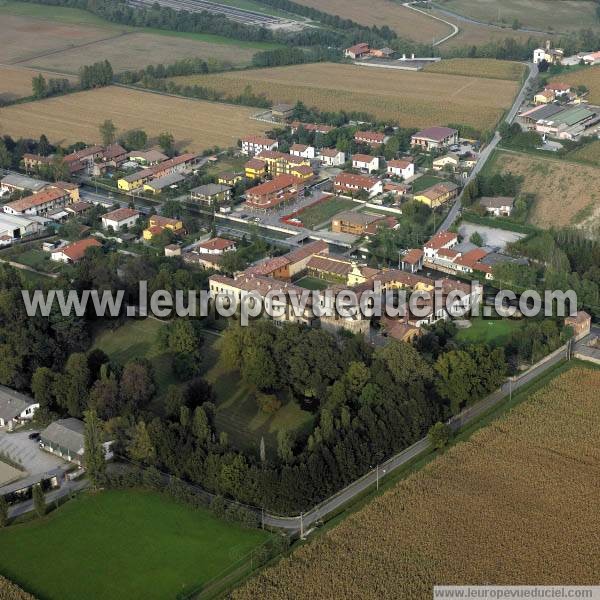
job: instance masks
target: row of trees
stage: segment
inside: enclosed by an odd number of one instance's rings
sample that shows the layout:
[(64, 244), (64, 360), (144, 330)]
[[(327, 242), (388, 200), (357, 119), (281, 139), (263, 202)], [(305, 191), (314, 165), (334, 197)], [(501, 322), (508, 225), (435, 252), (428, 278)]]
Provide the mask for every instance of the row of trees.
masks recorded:
[(52, 78), (46, 79), (41, 73), (32, 78), (32, 94), (35, 99), (41, 99), (52, 96), (62, 94), (68, 92), (71, 88), (69, 80), (65, 78)]
[(112, 67), (108, 60), (105, 60), (94, 63), (91, 65), (84, 65), (79, 72), (80, 86), (83, 90), (88, 89), (107, 86), (113, 83), (113, 79), (114, 75)]

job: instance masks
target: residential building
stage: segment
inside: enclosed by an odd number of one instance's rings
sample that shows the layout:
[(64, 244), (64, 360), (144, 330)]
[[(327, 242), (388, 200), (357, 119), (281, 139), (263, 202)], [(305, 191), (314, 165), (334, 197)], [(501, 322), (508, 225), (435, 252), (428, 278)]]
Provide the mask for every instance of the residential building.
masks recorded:
[(26, 172), (34, 171), (40, 167), (49, 165), (52, 163), (53, 157), (51, 156), (43, 156), (38, 154), (26, 153), (23, 156), (23, 162)]
[[(58, 420), (53, 422), (40, 433), (39, 447), (45, 450), (79, 466), (85, 466), (85, 425), (83, 421), (73, 418), (67, 418)], [(110, 460), (113, 456), (112, 448), (113, 441), (105, 441), (103, 445), (105, 459)]]
[(293, 115), (294, 110), (294, 106), (290, 104), (281, 103), (273, 105), (271, 111), (272, 119), (279, 123), (284, 123), (290, 119)]
[(378, 179), (370, 176), (353, 174), (344, 172), (339, 174), (334, 180), (334, 188), (336, 192), (348, 195), (356, 195), (362, 192), (366, 193), (369, 197), (373, 197), (383, 192), (383, 183)]
[(151, 168), (147, 168), (128, 175), (119, 179), (117, 183), (119, 190), (132, 191), (141, 187), (152, 178), (154, 174)]
[(241, 140), (241, 152), (246, 155), (253, 156), (265, 150), (276, 150), (278, 147), (278, 141), (269, 138), (253, 135), (244, 137)]
[(273, 177), (284, 174), (292, 174), (292, 170), (297, 167), (302, 166), (310, 167), (311, 163), (310, 159), (292, 155), (276, 151), (261, 151), (255, 158), (266, 163), (267, 172)]
[(318, 157), (322, 164), (326, 166), (333, 167), (338, 167), (343, 166), (346, 160), (346, 156), (344, 152), (336, 149), (329, 149), (325, 148), (320, 150)]
[(388, 175), (401, 178), (405, 180), (410, 178), (414, 176), (415, 170), (415, 166), (411, 159), (395, 159), (387, 162), (387, 173)]
[(0, 386), (0, 427), (6, 427), (10, 432), (16, 426), (26, 421), (32, 420), (36, 411), (39, 407), (39, 403), (30, 397), (4, 386)]
[(458, 234), (448, 231), (442, 231), (434, 235), (425, 245), (423, 249), (425, 259), (430, 259), (436, 257), (438, 253), (441, 249), (450, 249), (458, 244)]
[(158, 164), (164, 161), (168, 160), (168, 156), (157, 150), (153, 149), (145, 151), (138, 150), (130, 152), (127, 156), (128, 160), (134, 161), (144, 166), (150, 166)]
[(388, 141), (389, 137), (383, 133), (370, 131), (357, 131), (354, 136), (355, 142), (360, 143), (366, 144), (373, 147), (377, 147), (382, 145)]
[(253, 158), (246, 162), (244, 166), (246, 179), (253, 180), (261, 180), (266, 176), (267, 172), (267, 164), (265, 161), (255, 158)]
[(181, 245), (177, 244), (168, 244), (164, 249), (164, 253), (166, 257), (172, 257), (181, 256), (182, 254), (182, 250)]
[(249, 207), (254, 208), (267, 210), (285, 203), (294, 202), (298, 197), (299, 192), (303, 189), (303, 184), (295, 177), (291, 175), (280, 175), (271, 180), (259, 185), (246, 191), (246, 203)]
[(510, 216), (514, 206), (515, 199), (512, 197), (482, 197), (479, 201), (480, 206), (485, 207), (486, 212), (495, 216)]
[(586, 311), (577, 311), (574, 315), (570, 315), (564, 319), (565, 326), (572, 328), (575, 340), (579, 340), (589, 334), (591, 330), (591, 317)]
[(447, 154), (433, 160), (432, 166), (433, 170), (437, 171), (448, 170), (454, 170), (458, 167), (460, 160), (456, 154), (452, 153)]
[(93, 170), (93, 175), (99, 175), (106, 171), (109, 168), (119, 168), (127, 159), (127, 152), (119, 143), (114, 143), (105, 147), (99, 162), (97, 159), (94, 163)]
[(84, 201), (80, 201), (78, 202), (74, 202), (65, 206), (65, 211), (71, 214), (76, 216), (80, 216), (92, 209), (94, 205), (92, 203)]
[(545, 89), (535, 94), (533, 100), (534, 100), (534, 104), (539, 105), (551, 103), (555, 100), (555, 95), (553, 91)]
[(309, 159), (315, 159), (315, 148), (312, 146), (304, 144), (293, 144), (290, 149), (290, 154), (293, 156)]
[(564, 50), (559, 48), (552, 48), (551, 41), (547, 40), (544, 47), (534, 49), (533, 56), (533, 63), (538, 64), (544, 61), (550, 64), (561, 64), (564, 54)]
[(358, 236), (361, 236), (365, 234), (369, 226), (386, 218), (379, 215), (372, 215), (355, 211), (344, 211), (334, 216), (331, 223), (331, 230), (336, 233), (346, 233)]
[(233, 187), (244, 179), (244, 175), (242, 174), (230, 172), (222, 172), (217, 177), (217, 183), (228, 186)]
[(87, 172), (87, 174), (92, 174), (94, 171), (94, 167), (97, 161), (101, 161), (105, 150), (103, 146), (95, 145), (74, 152), (64, 157), (64, 161), (69, 167), (70, 172), (73, 173), (83, 171)]
[(400, 259), (400, 269), (407, 271), (411, 273), (414, 273), (422, 269), (423, 265), (424, 257), (424, 251), (420, 249), (409, 249)]
[(230, 202), (232, 189), (230, 186), (221, 184), (206, 184), (192, 189), (190, 193), (190, 200), (201, 202), (208, 204)]
[(236, 250), (236, 242), (223, 238), (215, 237), (199, 244), (195, 248), (196, 252), (214, 255), (221, 255), (227, 252), (234, 251)]
[(191, 153), (186, 153), (167, 160), (151, 167), (154, 178), (163, 177), (172, 173), (185, 173), (190, 171), (194, 167), (206, 161), (197, 154)]
[(411, 145), (415, 147), (419, 147), (427, 151), (441, 149), (457, 143), (459, 138), (457, 130), (446, 127), (430, 127), (414, 134), (411, 138)]
[(430, 187), (414, 195), (414, 199), (427, 205), (433, 209), (443, 205), (457, 196), (459, 188), (458, 185), (451, 182), (441, 182)]
[(544, 90), (547, 91), (552, 92), (556, 97), (560, 97), (569, 96), (572, 90), (570, 85), (565, 83), (557, 82), (550, 82), (544, 86)]
[(10, 194), (16, 192), (22, 192), (29, 191), (33, 193), (39, 192), (51, 184), (47, 183), (49, 182), (43, 181), (19, 174), (8, 174), (0, 180), (0, 190), (4, 190)]
[(39, 192), (14, 201), (4, 205), (3, 209), (6, 213), (15, 215), (20, 214), (42, 216), (53, 209), (65, 206), (70, 200), (70, 195), (62, 189), (56, 188), (48, 188)]
[(359, 43), (345, 49), (344, 54), (345, 58), (350, 58), (354, 60), (362, 58), (370, 54), (370, 48), (368, 43)]
[(60, 181), (47, 185), (48, 188), (56, 188), (64, 191), (68, 193), (70, 198), (70, 202), (76, 203), (80, 201), (80, 188), (79, 184), (69, 182)]
[(150, 240), (154, 237), (161, 234), (166, 229), (170, 230), (176, 235), (181, 235), (185, 233), (183, 222), (181, 220), (167, 217), (160, 215), (153, 215), (149, 217), (148, 227), (143, 232), (143, 236), (145, 240)]
[(51, 253), (51, 260), (68, 264), (73, 264), (79, 262), (85, 255), (86, 251), (90, 248), (99, 248), (103, 245), (97, 240), (91, 237), (80, 240), (59, 248)]
[(173, 172), (150, 180), (143, 185), (143, 189), (154, 194), (160, 194), (165, 188), (176, 188), (178, 184), (185, 180), (185, 176), (181, 173), (177, 172)]
[(290, 167), (289, 174), (291, 175), (304, 183), (309, 182), (314, 176), (314, 172), (311, 166), (305, 165), (298, 165)]
[(354, 154), (352, 157), (352, 167), (363, 172), (371, 173), (379, 170), (379, 157), (362, 154)]
[(293, 133), (296, 133), (300, 127), (309, 132), (314, 133), (327, 134), (335, 128), (332, 126), (323, 124), (303, 123), (299, 121), (295, 121), (290, 124), (292, 134)]
[(128, 228), (134, 226), (137, 222), (140, 216), (140, 212), (130, 208), (119, 208), (103, 215), (102, 218), (102, 225), (104, 229), (112, 228), (115, 231), (119, 231), (124, 227)]

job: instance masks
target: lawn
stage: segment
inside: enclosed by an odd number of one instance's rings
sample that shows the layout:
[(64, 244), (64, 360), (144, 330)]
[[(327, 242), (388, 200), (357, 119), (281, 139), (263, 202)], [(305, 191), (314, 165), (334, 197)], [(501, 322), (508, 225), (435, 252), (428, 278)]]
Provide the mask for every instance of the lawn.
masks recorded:
[(50, 253), (46, 252), (38, 248), (31, 246), (19, 246), (17, 245), (9, 249), (4, 252), (0, 253), (0, 257), (6, 260), (10, 260), (32, 268), (43, 273), (57, 273), (62, 271), (66, 271), (73, 268), (63, 263), (50, 260)]
[(355, 202), (346, 198), (333, 196), (329, 199), (309, 207), (299, 213), (296, 217), (301, 220), (304, 227), (312, 229), (330, 220), (335, 215), (340, 212), (354, 208), (358, 205)]
[(212, 385), (217, 398), (215, 422), (218, 430), (228, 433), (230, 443), (243, 450), (258, 453), (261, 439), (264, 435), (267, 454), (275, 454), (277, 445), (276, 439), (278, 430), (302, 431), (312, 426), (313, 416), (299, 407), (297, 403), (281, 396), (283, 406), (274, 414), (270, 415), (261, 411), (257, 404), (254, 390), (241, 380), (239, 373), (227, 369), (220, 361), (220, 337), (215, 336), (207, 337), (204, 351), (204, 376)]
[(467, 344), (477, 344), (481, 343), (496, 347), (505, 345), (508, 341), (513, 332), (520, 330), (524, 326), (525, 320), (505, 319), (491, 319), (475, 318), (471, 320), (471, 327), (467, 329), (459, 329), (456, 337), (457, 341)]
[(298, 286), (299, 286), (308, 290), (324, 290), (332, 284), (326, 280), (314, 277), (306, 276), (294, 282)]
[(422, 191), (434, 185), (445, 181), (444, 179), (431, 175), (424, 175), (414, 180), (411, 184), (413, 193), (417, 193)]
[(160, 599), (173, 598), (210, 580), (268, 539), (265, 531), (244, 529), (231, 523), (219, 520), (206, 510), (192, 509), (158, 493), (136, 490), (110, 490), (96, 495), (84, 494), (70, 501), (44, 518), (0, 531), (0, 572), (38, 597), (48, 600), (113, 600), (129, 598)]
[(178, 383), (171, 369), (171, 356), (160, 347), (158, 340), (160, 330), (167, 325), (163, 322), (150, 318), (142, 320), (130, 319), (123, 325), (115, 329), (102, 329), (96, 336), (93, 347), (104, 351), (111, 359), (120, 364), (124, 364), (130, 360), (138, 358), (147, 358), (154, 368), (156, 380), (160, 391), (164, 391), (168, 385)]

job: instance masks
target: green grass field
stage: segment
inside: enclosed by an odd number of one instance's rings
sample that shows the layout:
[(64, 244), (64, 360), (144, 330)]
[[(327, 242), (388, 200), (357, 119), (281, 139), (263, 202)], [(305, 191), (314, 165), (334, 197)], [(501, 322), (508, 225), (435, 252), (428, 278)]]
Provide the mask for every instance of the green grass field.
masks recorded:
[(423, 175), (412, 182), (412, 187), (413, 193), (417, 193), (422, 191), (436, 184), (446, 181), (442, 178), (431, 175)]
[(218, 430), (228, 433), (230, 443), (239, 448), (258, 453), (261, 437), (264, 437), (267, 454), (275, 454), (277, 433), (281, 428), (296, 432), (312, 426), (313, 416), (299, 407), (297, 403), (281, 396), (282, 406), (275, 414), (267, 414), (260, 410), (257, 403), (254, 390), (244, 383), (237, 372), (226, 369), (219, 359), (220, 338), (216, 336), (207, 337), (203, 350), (205, 371), (203, 376), (211, 383), (217, 398), (215, 422)]
[(511, 319), (490, 319), (476, 318), (471, 320), (471, 327), (467, 329), (460, 329), (455, 338), (460, 342), (469, 344), (484, 343), (493, 346), (500, 346), (506, 344), (513, 332), (518, 331), (524, 325), (524, 321)]
[(354, 201), (344, 198), (334, 196), (326, 200), (301, 212), (298, 217), (306, 228), (313, 229), (319, 225), (331, 219), (336, 214), (345, 210), (351, 209), (357, 206)]
[(160, 347), (158, 341), (159, 331), (166, 325), (158, 320), (148, 318), (144, 320), (136, 320), (130, 319), (123, 325), (116, 329), (102, 329), (96, 336), (93, 347), (101, 349), (113, 360), (123, 365), (131, 359), (144, 358), (148, 359), (154, 368), (156, 380), (160, 391), (164, 391), (167, 386), (177, 382), (171, 368), (171, 356)]
[(47, 600), (109, 600), (143, 598), (147, 600), (173, 598), (210, 580), (267, 540), (269, 535), (265, 531), (244, 529), (234, 524), (216, 519), (209, 511), (192, 509), (157, 493), (138, 490), (109, 490), (96, 495), (83, 494), (42, 519), (0, 530), (0, 572), (39, 598)]
[(306, 276), (294, 282), (298, 286), (299, 286), (308, 290), (324, 290), (331, 284), (326, 280), (314, 277)]

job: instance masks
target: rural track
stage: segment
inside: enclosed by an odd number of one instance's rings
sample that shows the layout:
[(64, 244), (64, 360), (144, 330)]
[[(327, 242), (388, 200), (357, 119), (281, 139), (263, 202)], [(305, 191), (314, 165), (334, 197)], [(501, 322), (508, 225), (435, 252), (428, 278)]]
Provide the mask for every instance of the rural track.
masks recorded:
[(459, 34), (460, 30), (459, 27), (452, 23), (421, 9), (412, 6), (412, 2), (405, 2), (403, 6), (414, 11), (422, 14), (430, 18), (441, 22), (449, 26), (452, 30), (452, 32), (439, 40), (436, 41), (431, 45), (435, 47), (440, 45)]

